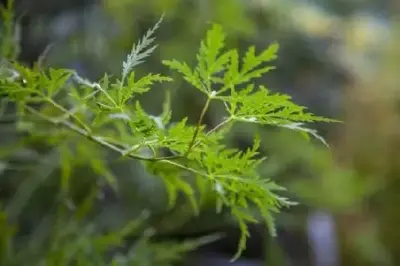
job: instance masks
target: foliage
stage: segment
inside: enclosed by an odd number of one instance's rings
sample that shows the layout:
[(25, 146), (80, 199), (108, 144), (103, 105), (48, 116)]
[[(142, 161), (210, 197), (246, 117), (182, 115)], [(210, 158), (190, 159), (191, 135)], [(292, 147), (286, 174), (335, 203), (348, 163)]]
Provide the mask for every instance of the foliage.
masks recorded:
[[(256, 136), (253, 147), (243, 151), (228, 147), (224, 143), (224, 138), (235, 123), (247, 123), (278, 126), (317, 136), (315, 132), (302, 126), (306, 122), (331, 122), (332, 120), (313, 115), (294, 103), (285, 95), (271, 93), (265, 86), (255, 87), (253, 81), (274, 68), (268, 64), (277, 57), (278, 45), (274, 43), (257, 55), (255, 47), (249, 47), (242, 59), (236, 49), (225, 51), (225, 33), (220, 25), (213, 25), (202, 42), (196, 56), (198, 64), (193, 68), (184, 62), (164, 59), (163, 64), (179, 72), (188, 83), (204, 95), (205, 103), (197, 123), (193, 125), (189, 124), (186, 117), (175, 123), (171, 122), (171, 112), (167, 97), (162, 114), (156, 116), (150, 115), (141, 105), (138, 97), (159, 83), (171, 82), (173, 78), (161, 74), (149, 73), (138, 78), (134, 68), (154, 51), (154, 32), (160, 26), (161, 19), (133, 48), (123, 64), (121, 78), (115, 78), (106, 74), (99, 82), (90, 82), (70, 69), (44, 69), (38, 64), (31, 68), (12, 60), (3, 63), (0, 80), (0, 93), (7, 105), (2, 107), (10, 111), (9, 106), (15, 106), (16, 125), (21, 138), (29, 143), (38, 142), (46, 146), (46, 157), (34, 163), (39, 164), (37, 176), (58, 175), (59, 194), (54, 198), (57, 214), (44, 219), (43, 224), (52, 224), (51, 232), (41, 240), (33, 239), (34, 243), (13, 244), (13, 240), (22, 237), (3, 233), (1, 237), (2, 258), (5, 265), (19, 265), (28, 258), (35, 265), (68, 265), (72, 263), (79, 265), (114, 265), (127, 264), (170, 265), (184, 252), (194, 248), (204, 240), (189, 243), (174, 243), (167, 252), (163, 246), (151, 240), (155, 233), (142, 216), (115, 232), (103, 232), (95, 220), (100, 205), (99, 198), (104, 187), (110, 186), (117, 196), (121, 188), (117, 177), (112, 173), (107, 159), (111, 151), (120, 158), (130, 158), (140, 162), (146, 171), (162, 179), (169, 194), (169, 208), (174, 208), (178, 196), (185, 195), (197, 215), (201, 213), (200, 199), (214, 195), (217, 211), (229, 211), (239, 224), (242, 233), (237, 253), (234, 258), (238, 258), (244, 249), (249, 236), (248, 223), (258, 223), (258, 216), (253, 213), (254, 208), (258, 210), (271, 233), (275, 234), (273, 213), (279, 212), (281, 208), (295, 204), (277, 194), (283, 188), (258, 173), (257, 168), (264, 160), (259, 153), (260, 140)], [(1, 215), (2, 231), (6, 232), (7, 219), (12, 223), (16, 222), (35, 187), (29, 182), (20, 186), (14, 198), (7, 203)], [(72, 188), (75, 183), (73, 172), (78, 170), (77, 157), (81, 165), (88, 166), (97, 175), (88, 195), (78, 196)], [(222, 103), (225, 107), (227, 117), (216, 127), (208, 130), (202, 121), (212, 102)], [(134, 238), (134, 245), (121, 256), (114, 249), (126, 245), (126, 237)], [(39, 163), (60, 165), (59, 170), (45, 173)], [(7, 52), (2, 54), (5, 58), (12, 59)]]

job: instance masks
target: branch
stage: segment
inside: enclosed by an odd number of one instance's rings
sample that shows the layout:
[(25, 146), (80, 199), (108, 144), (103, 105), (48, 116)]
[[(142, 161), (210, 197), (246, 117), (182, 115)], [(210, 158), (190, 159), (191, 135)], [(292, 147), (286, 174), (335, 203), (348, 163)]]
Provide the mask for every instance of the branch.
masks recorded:
[(25, 105), (24, 107), (26, 110), (42, 119), (56, 125), (61, 125), (82, 136), (98, 144), (108, 148), (122, 155), (122, 156), (126, 156), (136, 160), (153, 161), (160, 161), (178, 158), (179, 156), (156, 157), (156, 158), (142, 156), (130, 153), (126, 155), (126, 151), (106, 141), (101, 137), (91, 135), (88, 131), (77, 126), (67, 120), (56, 120), (50, 117), (44, 115), (37, 111), (33, 108)]

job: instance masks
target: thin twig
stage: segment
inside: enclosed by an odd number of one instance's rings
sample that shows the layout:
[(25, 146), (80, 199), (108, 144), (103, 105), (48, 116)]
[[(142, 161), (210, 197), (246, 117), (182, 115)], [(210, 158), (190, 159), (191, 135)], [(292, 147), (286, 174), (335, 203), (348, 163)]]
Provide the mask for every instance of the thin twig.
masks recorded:
[[(85, 128), (86, 131), (90, 131), (90, 129), (82, 120), (65, 108), (52, 100), (52, 99), (46, 97), (45, 100), (56, 108), (63, 112), (65, 113), (63, 114), (70, 113), (70, 117), (71, 117), (78, 122), (81, 126)], [(53, 123), (59, 123), (60, 121), (52, 119)], [(63, 122), (62, 120), (61, 123)], [(65, 119), (64, 121), (66, 121)]]
[(207, 133), (206, 135), (208, 136), (213, 133), (220, 129), (221, 128), (225, 125), (232, 121), (233, 120), (232, 117), (229, 117), (229, 118), (225, 120), (220, 123), (215, 127), (208, 132)]
[(198, 121), (197, 124), (196, 128), (191, 141), (188, 148), (187, 152), (185, 154), (185, 158), (191, 151), (191, 150), (195, 143), (196, 138), (200, 130), (200, 128), (202, 124), (205, 114), (207, 111), (212, 98), (210, 97), (208, 97), (206, 102), (201, 113)]

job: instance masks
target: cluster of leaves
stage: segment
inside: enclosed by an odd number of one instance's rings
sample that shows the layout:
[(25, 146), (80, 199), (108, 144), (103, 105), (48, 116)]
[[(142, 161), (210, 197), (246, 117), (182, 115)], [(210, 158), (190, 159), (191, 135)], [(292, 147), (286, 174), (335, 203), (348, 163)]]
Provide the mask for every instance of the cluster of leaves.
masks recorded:
[[(203, 93), (205, 102), (197, 123), (191, 126), (184, 117), (179, 122), (172, 123), (169, 96), (165, 101), (162, 114), (156, 116), (148, 114), (136, 98), (159, 83), (172, 82), (171, 77), (153, 73), (138, 77), (134, 70), (155, 50), (153, 34), (160, 25), (161, 19), (133, 48), (123, 64), (121, 78), (114, 78), (106, 74), (99, 82), (90, 82), (69, 69), (43, 69), (38, 65), (30, 68), (16, 62), (3, 63), (0, 80), (0, 94), (6, 102), (16, 106), (17, 124), (19, 130), (27, 135), (46, 138), (47, 143), (56, 148), (61, 165), (60, 182), (62, 201), (77, 213), (81, 213), (71, 197), (72, 172), (74, 168), (74, 157), (79, 156), (100, 176), (97, 184), (109, 184), (117, 194), (119, 190), (117, 179), (108, 168), (105, 150), (112, 151), (120, 156), (140, 161), (146, 170), (162, 179), (169, 194), (169, 207), (174, 208), (178, 194), (186, 195), (195, 213), (201, 212), (200, 199), (210, 193), (215, 196), (217, 211), (228, 210), (238, 222), (242, 233), (236, 259), (245, 248), (249, 234), (247, 224), (258, 222), (258, 216), (251, 211), (257, 209), (270, 229), (271, 234), (275, 234), (273, 213), (293, 203), (275, 193), (283, 188), (258, 174), (257, 168), (263, 161), (258, 152), (259, 138), (255, 138), (253, 147), (245, 151), (226, 147), (222, 140), (233, 124), (241, 122), (286, 127), (303, 133), (317, 135), (313, 131), (302, 126), (303, 122), (332, 121), (307, 112), (304, 108), (293, 103), (287, 95), (271, 94), (265, 86), (255, 87), (253, 81), (272, 69), (268, 64), (277, 57), (278, 45), (273, 44), (257, 55), (255, 47), (250, 47), (241, 60), (237, 49), (225, 51), (225, 33), (220, 25), (212, 25), (200, 47), (197, 56), (197, 65), (192, 68), (188, 64), (174, 60), (162, 61), (169, 69), (178, 71), (191, 86)], [(54, 255), (47, 258), (48, 265), (66, 265), (80, 257), (79, 265), (91, 265), (90, 262), (102, 260), (93, 254), (105, 255), (111, 246), (118, 246), (127, 232), (108, 235), (94, 235), (92, 226), (77, 235), (73, 234), (79, 226), (79, 219), (73, 219), (72, 225), (64, 225), (63, 235), (55, 237), (62, 242), (54, 241), (48, 251)], [(227, 118), (214, 128), (207, 131), (203, 119), (213, 101), (220, 102), (225, 106)], [(147, 250), (134, 249), (131, 263), (136, 261), (139, 256), (158, 257), (147, 253), (153, 248), (157, 251), (160, 247), (148, 244)], [(188, 250), (188, 244), (177, 245), (177, 250)], [(64, 253), (72, 242), (74, 246), (71, 253)], [(121, 263), (111, 259), (111, 266)], [(78, 256), (76, 252), (88, 252)]]

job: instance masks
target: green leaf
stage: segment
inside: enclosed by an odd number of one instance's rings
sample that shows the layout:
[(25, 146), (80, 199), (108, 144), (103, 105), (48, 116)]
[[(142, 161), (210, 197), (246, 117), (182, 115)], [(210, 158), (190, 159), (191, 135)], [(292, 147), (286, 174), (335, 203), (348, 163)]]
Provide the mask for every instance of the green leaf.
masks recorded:
[(293, 103), (288, 95), (276, 93), (277, 94), (271, 94), (267, 88), (261, 85), (258, 90), (250, 94), (253, 88), (249, 87), (241, 93), (235, 93), (231, 96), (223, 98), (227, 106), (227, 110), (235, 120), (243, 122), (279, 126), (310, 134), (322, 141), (322, 140), (315, 131), (302, 127), (304, 122), (337, 122), (336, 120), (320, 117), (306, 111), (305, 107)]
[(186, 63), (182, 63), (176, 60), (164, 60), (162, 63), (177, 71), (182, 74), (185, 80), (199, 90), (208, 95), (212, 92), (212, 83), (222, 83), (224, 79), (214, 76), (217, 74), (225, 70), (232, 56), (234, 56), (236, 51), (232, 50), (222, 53), (225, 43), (225, 34), (221, 26), (215, 23), (207, 33), (206, 40), (201, 42), (199, 50), (196, 56), (197, 60), (197, 66), (192, 70)]
[(193, 72), (190, 68), (186, 63), (182, 63), (174, 59), (175, 60), (163, 60), (162, 63), (170, 68), (170, 69), (175, 70), (182, 74), (185, 80), (196, 88), (205, 93), (207, 93), (206, 89), (203, 86), (198, 73), (197, 72)]
[(198, 65), (196, 68), (196, 70), (205, 82), (208, 83), (212, 75), (217, 72), (221, 70), (222, 66), (228, 61), (229, 56), (225, 55), (225, 57), (217, 63), (217, 59), (221, 51), (224, 47), (225, 35), (221, 25), (214, 24), (211, 29), (207, 32), (206, 41), (201, 43), (199, 51), (197, 55)]
[(135, 74), (136, 73), (132, 72), (129, 77), (127, 84), (127, 86), (123, 87), (122, 88), (120, 93), (121, 93), (120, 105), (124, 105), (126, 102), (134, 97), (134, 94), (142, 94), (149, 91), (154, 83), (159, 83), (163, 82), (172, 81), (172, 79), (168, 77), (160, 75), (161, 74), (154, 74), (150, 73), (136, 81), (135, 78)]
[(63, 88), (63, 87), (67, 81), (71, 76), (74, 73), (70, 70), (62, 69), (55, 69), (51, 68), (49, 71), (50, 79), (48, 80), (48, 84), (46, 84), (47, 92), (47, 96), (52, 98), (54, 94), (58, 91)]
[(241, 70), (242, 75), (251, 71), (263, 63), (265, 63), (276, 59), (277, 57), (277, 53), (279, 49), (279, 45), (276, 43), (274, 43), (271, 45), (259, 55), (260, 56), (255, 55), (255, 46), (253, 46), (249, 47), (243, 59), (243, 66)]
[(160, 130), (156, 122), (153, 117), (149, 116), (143, 109), (141, 106), (139, 101), (137, 101), (135, 105), (134, 114), (131, 121), (128, 123), (134, 136), (137, 137), (144, 139), (142, 140), (149, 139), (158, 139), (160, 134), (161, 134)]

